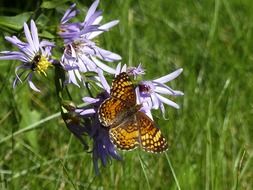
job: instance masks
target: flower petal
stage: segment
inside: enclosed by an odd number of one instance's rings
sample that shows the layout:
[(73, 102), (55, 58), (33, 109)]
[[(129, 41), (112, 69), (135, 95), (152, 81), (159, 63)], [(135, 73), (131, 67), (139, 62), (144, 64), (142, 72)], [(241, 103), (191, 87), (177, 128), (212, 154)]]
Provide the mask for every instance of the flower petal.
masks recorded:
[(177, 96), (185, 95), (184, 94), (183, 92), (174, 90), (168, 87), (167, 88), (159, 86), (156, 86), (154, 90), (156, 93), (165, 94)]
[(26, 47), (29, 49), (30, 49), (30, 54), (31, 52), (34, 58), (35, 55), (35, 51), (34, 53), (35, 48), (33, 42), (30, 32), (30, 31), (26, 23), (24, 23), (24, 30), (27, 41), (30, 47)]
[(154, 109), (158, 109), (159, 107), (159, 103), (160, 105), (159, 100), (156, 93), (151, 93), (151, 97), (153, 105), (152, 108)]
[(109, 73), (114, 74), (116, 72), (115, 69), (112, 68), (106, 65), (97, 59), (93, 57), (91, 57), (91, 58), (96, 65), (103, 70)]
[(34, 47), (35, 52), (37, 52), (39, 51), (39, 45), (40, 45), (39, 41), (37, 28), (33, 20), (31, 20), (31, 31)]
[(94, 108), (89, 108), (91, 109), (83, 109), (80, 113), (80, 115), (86, 115), (91, 114), (95, 114), (96, 112)]
[(160, 101), (164, 103), (177, 109), (181, 108), (179, 106), (179, 105), (172, 101), (158, 94), (156, 94)]
[(41, 92), (40, 91), (34, 84), (31, 79), (32, 79), (32, 73), (30, 73), (28, 77), (28, 83), (31, 89), (32, 89), (37, 92)]
[(119, 23), (119, 20), (116, 20), (109, 22), (98, 27), (99, 30), (102, 30), (100, 31), (95, 31), (91, 33), (88, 35), (88, 39), (92, 39), (96, 37), (102, 33), (109, 30), (109, 29), (113, 27)]
[(84, 21), (87, 22), (88, 18), (89, 20), (90, 18), (94, 13), (95, 12), (97, 7), (99, 3), (99, 0), (96, 0), (91, 6), (88, 11), (87, 13)]
[(109, 94), (110, 92), (110, 87), (106, 79), (103, 74), (103, 71), (100, 69), (96, 70), (98, 71), (98, 75), (101, 83), (105, 91), (106, 90)]
[(182, 73), (183, 69), (181, 68), (169, 74), (154, 80), (153, 81), (161, 83), (165, 83), (170, 81), (174, 79)]
[(67, 21), (76, 16), (77, 12), (77, 10), (75, 10), (76, 3), (75, 5), (75, 3), (71, 5), (67, 10), (61, 20), (61, 24), (65, 24)]
[(87, 97), (83, 97), (82, 99), (85, 103), (89, 103), (90, 104), (98, 102), (100, 100), (97, 98)]

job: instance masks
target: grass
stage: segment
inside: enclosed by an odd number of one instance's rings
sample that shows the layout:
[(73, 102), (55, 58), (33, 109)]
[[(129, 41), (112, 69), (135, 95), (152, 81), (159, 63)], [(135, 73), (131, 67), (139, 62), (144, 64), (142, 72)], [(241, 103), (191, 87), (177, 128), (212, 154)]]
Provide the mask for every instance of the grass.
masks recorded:
[[(21, 85), (14, 91), (11, 86), (14, 76), (15, 62), (0, 61), (0, 91), (1, 95), (0, 106), (0, 189), (137, 189), (217, 189), (250, 190), (253, 186), (253, 147), (252, 143), (253, 133), (253, 105), (252, 101), (253, 97), (252, 85), (253, 81), (253, 5), (250, 0), (224, 0), (202, 1), (158, 1), (132, 0), (105, 1), (101, 0), (100, 7), (104, 12), (105, 20), (120, 19), (119, 25), (101, 37), (99, 42), (103, 48), (122, 54), (123, 62), (135, 66), (141, 62), (146, 69), (146, 79), (151, 79), (169, 73), (182, 66), (184, 73), (169, 85), (175, 89), (182, 90), (186, 96), (173, 98), (181, 107), (180, 111), (166, 106), (168, 120), (164, 120), (159, 112), (154, 112), (157, 124), (170, 143), (170, 150), (165, 154), (151, 154), (138, 150), (130, 152), (120, 152), (123, 158), (122, 163), (114, 160), (105, 168), (101, 167), (99, 176), (95, 176), (92, 163), (91, 155), (83, 151), (82, 146), (68, 131), (60, 117), (55, 117), (59, 111), (51, 76), (38, 82), (45, 90), (40, 94), (35, 93), (28, 89), (26, 85)], [(13, 15), (35, 9), (36, 3), (30, 5), (19, 3), (10, 5), (1, 1), (0, 15)], [(48, 17), (51, 23), (60, 19), (60, 13), (67, 7), (58, 7), (56, 11), (49, 10)], [(7, 50), (11, 46), (3, 41), (4, 35), (13, 35), (2, 29), (0, 40), (0, 50)], [(76, 100), (81, 101), (82, 94), (76, 89), (72, 89), (72, 93), (76, 95)], [(89, 6), (91, 1), (78, 2), (79, 7)]]

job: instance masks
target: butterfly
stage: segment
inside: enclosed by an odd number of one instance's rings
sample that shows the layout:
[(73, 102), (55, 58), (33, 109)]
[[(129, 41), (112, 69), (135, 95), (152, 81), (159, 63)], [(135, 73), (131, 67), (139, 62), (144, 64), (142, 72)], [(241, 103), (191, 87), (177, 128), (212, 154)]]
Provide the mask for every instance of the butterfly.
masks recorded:
[(104, 100), (100, 106), (98, 112), (98, 117), (101, 124), (105, 127), (109, 127), (109, 136), (112, 143), (118, 148), (122, 150), (130, 150), (134, 149), (139, 146), (145, 151), (158, 153), (167, 150), (168, 146), (167, 142), (163, 136), (160, 130), (156, 127), (154, 123), (144, 112), (140, 111), (141, 105), (136, 104), (136, 95), (134, 86), (128, 75), (124, 72), (122, 72), (113, 80), (112, 85), (110, 92), (110, 97)]

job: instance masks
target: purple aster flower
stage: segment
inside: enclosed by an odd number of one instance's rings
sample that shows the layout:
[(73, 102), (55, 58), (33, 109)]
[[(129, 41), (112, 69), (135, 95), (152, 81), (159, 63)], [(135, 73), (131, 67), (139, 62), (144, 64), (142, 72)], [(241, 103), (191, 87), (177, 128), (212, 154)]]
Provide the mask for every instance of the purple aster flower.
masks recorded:
[(116, 76), (122, 72), (126, 72), (129, 76), (134, 76), (134, 79), (136, 79), (138, 75), (143, 75), (145, 74), (145, 70), (142, 67), (140, 63), (138, 66), (139, 67), (127, 67), (127, 66), (125, 63), (121, 68), (121, 63), (119, 63), (116, 68), (115, 72), (115, 76)]
[[(0, 52), (0, 60), (19, 60), (23, 62), (23, 64), (16, 67), (15, 71), (16, 77), (13, 83), (13, 87), (15, 87), (18, 81), (22, 83), (21, 77), (27, 70), (28, 72), (25, 78), (28, 82), (29, 86), (35, 91), (39, 92), (40, 90), (36, 87), (32, 81), (32, 77), (34, 73), (42, 74), (46, 77), (46, 72), (48, 68), (52, 63), (50, 60), (51, 53), (51, 49), (54, 45), (53, 43), (46, 41), (39, 41), (38, 35), (37, 28), (33, 20), (31, 20), (30, 31), (26, 23), (24, 23), (24, 31), (26, 38), (27, 42), (23, 42), (19, 40), (16, 36), (8, 37), (4, 38), (11, 43), (19, 49), (19, 51), (4, 51)], [(19, 71), (22, 69), (24, 71)]]
[(138, 66), (139, 67), (128, 67), (126, 71), (126, 73), (128, 73), (130, 75), (134, 76), (135, 79), (138, 75), (144, 75), (145, 73), (144, 69), (142, 67), (140, 63)]
[[(160, 109), (162, 112), (164, 116), (165, 112), (164, 104), (166, 104), (173, 107), (177, 109), (179, 109), (179, 105), (165, 97), (164, 95), (168, 95), (177, 96), (185, 95), (180, 91), (174, 90), (166, 85), (165, 83), (166, 83), (174, 79), (178, 76), (180, 75), (183, 70), (182, 68), (181, 68), (169, 74), (154, 80), (148, 81), (144, 81), (140, 82), (137, 88), (136, 87), (137, 101), (140, 103), (146, 108), (155, 109)], [(150, 113), (146, 113), (149, 115), (150, 117)], [(144, 109), (147, 110), (149, 109)]]
[(68, 23), (69, 20), (75, 16), (76, 16), (77, 12), (75, 9), (75, 4), (70, 7), (66, 12), (63, 17), (61, 21), (60, 29), (59, 34), (63, 39), (65, 44), (65, 49), (61, 61), (61, 63), (68, 72), (69, 76), (69, 82), (79, 86), (78, 82), (82, 82), (82, 78), (80, 72), (84, 72), (91, 71), (97, 72), (98, 69), (101, 69), (109, 73), (115, 73), (115, 70), (102, 62), (100, 60), (108, 62), (112, 62), (121, 60), (121, 57), (119, 55), (98, 47), (94, 41), (92, 41), (95, 37), (108, 30), (112, 27), (116, 25), (120, 21), (115, 20), (105, 24), (100, 25), (102, 18), (102, 11), (95, 11), (99, 3), (99, 0), (96, 0), (91, 6), (88, 11), (86, 16), (83, 22)]
[(113, 143), (110, 141), (109, 134), (109, 128), (107, 128), (103, 127), (99, 121), (98, 116), (98, 110), (99, 106), (105, 99), (109, 97), (109, 93), (105, 92), (99, 95), (96, 99), (94, 98), (87, 97), (83, 98), (83, 101), (88, 104), (88, 105), (81, 108), (75, 110), (75, 112), (79, 114), (79, 119), (84, 121), (83, 122), (79, 122), (79, 126), (73, 124), (69, 127), (72, 132), (79, 138), (80, 138), (80, 136), (84, 134), (88, 134), (89, 136), (93, 141), (93, 151), (92, 149), (94, 167), (97, 174), (98, 174), (98, 160), (101, 160), (102, 165), (105, 166), (110, 160), (112, 158), (119, 160), (121, 160), (121, 158), (118, 154), (115, 148)]

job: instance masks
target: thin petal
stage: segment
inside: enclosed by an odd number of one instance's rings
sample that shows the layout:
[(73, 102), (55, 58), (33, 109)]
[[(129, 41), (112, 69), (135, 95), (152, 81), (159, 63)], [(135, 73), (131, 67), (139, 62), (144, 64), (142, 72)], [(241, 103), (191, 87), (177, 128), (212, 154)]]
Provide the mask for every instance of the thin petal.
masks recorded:
[(119, 20), (115, 20), (111, 21), (107, 23), (100, 26), (99, 29), (104, 30), (108, 30), (113, 27), (119, 23)]
[(96, 13), (95, 11), (93, 15), (92, 13), (92, 15), (89, 19), (84, 22), (84, 27), (91, 25), (96, 25), (96, 23), (99, 23), (102, 19), (104, 17), (100, 16), (102, 15), (102, 11), (96, 11)]
[(77, 81), (76, 78), (74, 71), (75, 70), (70, 70), (69, 72), (68, 70), (69, 79), (69, 83), (73, 83), (74, 84), (80, 88), (80, 86)]
[(39, 45), (40, 45), (39, 41), (37, 28), (33, 20), (31, 20), (31, 31), (34, 47), (36, 52), (40, 51), (39, 50)]
[(116, 68), (115, 76), (116, 76), (121, 73), (121, 62), (119, 62)]
[(164, 83), (168, 82), (174, 79), (182, 73), (183, 69), (181, 68), (169, 74), (154, 80), (155, 82)]
[(92, 39), (96, 37), (102, 33), (109, 30), (109, 29), (113, 27), (119, 23), (119, 20), (116, 20), (112, 21), (108, 23), (104, 24), (100, 26), (99, 26), (98, 30), (99, 29), (102, 31), (98, 31), (92, 32), (90, 35), (89, 33), (88, 39)]
[(77, 12), (78, 11), (74, 10), (76, 5), (75, 3), (71, 5), (67, 10), (61, 20), (61, 23), (64, 24), (69, 20), (72, 18), (76, 16)]
[(26, 44), (28, 43), (25, 43), (19, 40), (16, 36), (10, 37), (7, 36), (4, 38), (15, 46), (19, 47), (17, 48), (21, 48), (28, 45)]
[(82, 99), (85, 103), (89, 103), (90, 104), (95, 103), (99, 101), (99, 99), (90, 97), (83, 97)]
[(147, 102), (146, 102), (144, 103), (143, 103), (141, 108), (140, 111), (144, 112), (152, 121), (153, 119), (153, 115), (152, 117), (151, 109)]
[(139, 99), (141, 99), (140, 94), (139, 87), (137, 87), (135, 88), (136, 100), (136, 104), (141, 104), (141, 100)]
[(93, 15), (96, 10), (97, 7), (99, 3), (99, 0), (96, 0), (91, 6), (89, 9), (85, 18), (85, 22), (87, 22), (88, 19)]
[(153, 109), (158, 109), (159, 107), (159, 103), (160, 105), (159, 100), (157, 96), (157, 94), (153, 93), (151, 93), (151, 97), (153, 105), (153, 107), (152, 105)]
[[(31, 49), (31, 53), (34, 52), (35, 48), (33, 42), (30, 32), (30, 31), (26, 23), (24, 23), (24, 30), (27, 41), (29, 44)], [(35, 55), (35, 53), (32, 54)]]
[(121, 72), (126, 72), (127, 68), (127, 66), (128, 65), (124, 64), (121, 70)]
[(96, 65), (103, 70), (111, 74), (114, 74), (116, 72), (115, 69), (112, 68), (106, 65), (97, 59), (93, 57), (91, 57), (91, 58)]
[[(102, 21), (103, 17), (101, 14), (100, 16), (99, 16), (94, 20), (92, 24), (95, 25), (100, 25), (98, 24)], [(101, 12), (102, 14), (102, 11)]]
[(177, 109), (181, 108), (179, 106), (179, 105), (172, 101), (158, 94), (156, 94), (160, 101), (164, 103)]
[(97, 55), (96, 56), (105, 61), (112, 62), (121, 60), (121, 56), (115, 53), (111, 52), (107, 50), (105, 50), (99, 47), (97, 47), (93, 48), (99, 52), (95, 54)]
[(98, 75), (101, 83), (104, 89), (109, 93), (110, 93), (110, 87), (106, 79), (103, 74), (103, 71), (100, 69), (98, 69)]
[(84, 54), (83, 53), (80, 57), (80, 58), (85, 66), (87, 67), (89, 71), (96, 71), (97, 67), (96, 69), (96, 64), (91, 60)]
[(173, 95), (176, 96), (180, 96), (185, 94), (183, 92), (174, 90), (168, 87), (166, 88), (160, 86), (156, 86), (154, 91), (157, 93), (164, 94)]
[(30, 88), (37, 92), (40, 92), (40, 90), (36, 87), (32, 81), (32, 73), (30, 73), (28, 77), (28, 83), (30, 87)]
[(0, 52), (0, 55), (3, 54), (3, 56), (0, 56), (0, 60), (19, 60), (23, 62), (28, 62), (32, 60), (29, 60), (26, 56), (26, 55), (21, 52), (15, 51), (12, 52), (8, 51), (2, 51), (4, 52)]
[(81, 111), (80, 114), (81, 115), (93, 114), (96, 113), (95, 109), (93, 108), (89, 108), (91, 109), (86, 109)]

